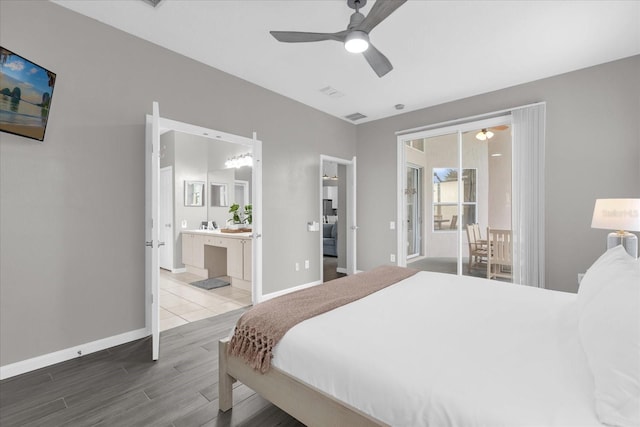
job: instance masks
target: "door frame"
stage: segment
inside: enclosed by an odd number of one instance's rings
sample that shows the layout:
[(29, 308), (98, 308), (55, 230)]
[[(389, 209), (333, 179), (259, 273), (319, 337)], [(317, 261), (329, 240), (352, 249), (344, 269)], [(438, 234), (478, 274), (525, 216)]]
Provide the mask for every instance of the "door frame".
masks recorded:
[[(397, 266), (407, 267), (407, 256), (406, 251), (407, 239), (406, 235), (407, 231), (406, 225), (402, 219), (406, 217), (406, 204), (404, 192), (406, 185), (406, 163), (405, 142), (410, 140), (433, 137), (458, 133), (458, 156), (456, 168), (462, 170), (462, 142), (461, 133), (469, 131), (502, 125), (513, 126), (511, 113), (494, 117), (484, 118), (475, 117), (459, 121), (455, 124), (446, 123), (431, 125), (427, 129), (409, 133), (404, 133), (397, 136), (397, 210), (396, 214), (398, 227), (396, 232), (397, 246)], [(457, 236), (457, 274), (462, 275), (462, 221), (458, 221), (456, 232)], [(458, 181), (458, 194), (462, 194), (462, 180)], [(458, 211), (462, 212), (462, 201), (458, 199)], [(425, 184), (423, 191), (428, 191)]]
[[(182, 122), (160, 117), (158, 111), (158, 104), (154, 101), (153, 106), (154, 115), (146, 115), (146, 126), (145, 161), (146, 179), (150, 181), (144, 187), (152, 186), (150, 194), (157, 190), (159, 185), (159, 148), (154, 154), (152, 150), (153, 144), (149, 145), (150, 138), (159, 140), (160, 135), (173, 130), (179, 132), (243, 145), (251, 148), (253, 157), (252, 184), (253, 192), (252, 203), (253, 207), (252, 224), (253, 233), (252, 244), (252, 301), (254, 305), (263, 299), (262, 288), (262, 217), (262, 141), (258, 140), (256, 132), (249, 138), (220, 131)], [(157, 359), (159, 344), (158, 340), (159, 334), (158, 316), (153, 313), (158, 311), (159, 296), (158, 275), (159, 271), (157, 246), (151, 251), (146, 251), (145, 262), (145, 323), (148, 334), (153, 336), (153, 360)], [(157, 236), (158, 212), (153, 212), (158, 207), (153, 205), (152, 197), (148, 195), (145, 199), (146, 224), (145, 229), (151, 229), (151, 236)], [(156, 129), (153, 125), (156, 119), (158, 135), (153, 135)], [(158, 164), (158, 168), (149, 168), (147, 164)]]
[[(346, 275), (357, 274), (357, 217), (356, 206), (357, 202), (356, 173), (356, 159), (355, 155), (351, 160), (321, 154), (318, 178), (319, 193), (318, 194), (318, 212), (319, 224), (322, 224), (323, 212), (323, 166), (325, 161), (335, 163), (346, 166), (346, 197), (345, 195), (346, 205), (345, 213), (346, 219), (346, 266)], [(320, 283), (324, 283), (323, 260), (323, 236), (322, 227), (319, 228), (319, 249)]]
[[(160, 176), (164, 173), (170, 173), (171, 181), (171, 185), (168, 192), (170, 201), (170, 208), (169, 217), (171, 225), (171, 239), (169, 240), (165, 239), (164, 250), (168, 251), (168, 255), (170, 258), (170, 271), (175, 274), (174, 255), (175, 227), (174, 214), (174, 199), (173, 194), (174, 190), (173, 179), (173, 166), (168, 166), (160, 168)], [(162, 180), (160, 180), (159, 183), (160, 196), (164, 191), (166, 196), (166, 189), (162, 185)], [(163, 268), (161, 264), (159, 261), (160, 268)], [(163, 227), (162, 223), (160, 226)], [(166, 223), (164, 226), (166, 227)]]

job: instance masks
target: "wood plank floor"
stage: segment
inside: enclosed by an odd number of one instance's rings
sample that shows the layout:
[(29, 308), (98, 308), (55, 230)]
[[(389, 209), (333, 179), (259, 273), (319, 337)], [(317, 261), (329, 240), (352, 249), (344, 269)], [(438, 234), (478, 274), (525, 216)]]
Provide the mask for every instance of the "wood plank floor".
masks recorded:
[(270, 403), (242, 384), (237, 383), (234, 392), (234, 408), (226, 413), (219, 412), (218, 405), (217, 341), (227, 335), (244, 310), (238, 310), (181, 326), (161, 333), (160, 359), (156, 362), (151, 361), (151, 343), (149, 339), (143, 339), (4, 380), (0, 382), (0, 426), (192, 426), (304, 426), (302, 424)]

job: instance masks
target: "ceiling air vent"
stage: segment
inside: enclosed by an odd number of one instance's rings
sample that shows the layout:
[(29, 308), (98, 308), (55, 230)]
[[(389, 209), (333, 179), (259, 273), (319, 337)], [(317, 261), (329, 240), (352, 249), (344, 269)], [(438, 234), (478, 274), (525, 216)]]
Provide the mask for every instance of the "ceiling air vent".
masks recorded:
[(153, 6), (154, 7), (155, 7), (163, 0), (143, 0), (144, 2)]
[(345, 96), (345, 94), (330, 86), (328, 86), (318, 90), (322, 93), (332, 98), (339, 98)]
[(356, 121), (368, 117), (360, 113), (354, 113), (346, 116), (344, 117), (352, 121)]

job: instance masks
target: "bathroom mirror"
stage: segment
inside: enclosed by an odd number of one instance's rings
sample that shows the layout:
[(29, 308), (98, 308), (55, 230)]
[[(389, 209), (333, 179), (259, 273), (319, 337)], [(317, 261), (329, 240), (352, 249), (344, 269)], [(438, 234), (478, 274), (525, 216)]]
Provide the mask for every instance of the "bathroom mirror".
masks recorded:
[(184, 195), (185, 199), (184, 202), (185, 206), (204, 206), (204, 196), (205, 182), (201, 181), (185, 181), (185, 186)]
[(210, 182), (210, 206), (215, 207), (224, 207), (229, 206), (227, 193), (228, 193), (227, 183), (222, 183)]

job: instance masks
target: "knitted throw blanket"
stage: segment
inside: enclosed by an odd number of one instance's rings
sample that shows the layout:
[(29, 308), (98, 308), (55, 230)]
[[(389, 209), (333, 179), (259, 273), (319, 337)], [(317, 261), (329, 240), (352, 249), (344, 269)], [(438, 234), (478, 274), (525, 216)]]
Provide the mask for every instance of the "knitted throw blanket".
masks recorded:
[(272, 357), (272, 350), (289, 329), (303, 321), (359, 299), (416, 274), (418, 270), (392, 266), (382, 266), (369, 271), (333, 280), (327, 283), (287, 294), (258, 304), (248, 311), (238, 320), (234, 334), (231, 338), (228, 353), (242, 358), (255, 370), (265, 373), (269, 370)]

